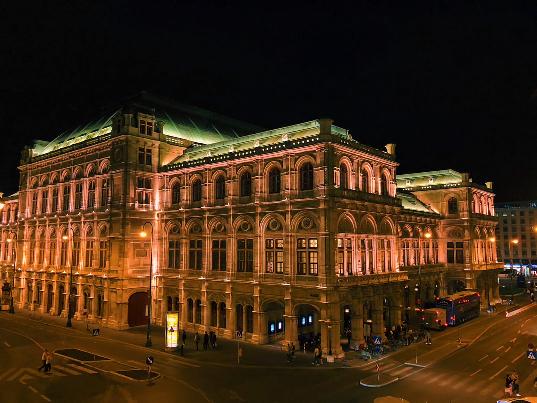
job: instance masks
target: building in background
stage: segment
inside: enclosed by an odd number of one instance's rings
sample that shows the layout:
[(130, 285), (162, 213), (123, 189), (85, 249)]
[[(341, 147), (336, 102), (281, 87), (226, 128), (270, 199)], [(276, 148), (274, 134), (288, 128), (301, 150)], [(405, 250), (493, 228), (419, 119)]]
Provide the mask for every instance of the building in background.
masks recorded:
[(498, 267), (493, 239), (496, 224), (492, 188), (473, 183), (468, 175), (449, 170), (396, 175), (395, 144), (382, 151), (357, 142), (349, 133), (325, 118), (267, 131), (202, 110), (143, 94), (94, 121), (49, 141), (39, 141), (22, 151), (19, 192), (6, 199), (1, 223), (0, 261), (3, 279), (9, 284), (15, 278), (13, 292), (17, 308), (66, 317), (69, 308), (76, 319), (100, 320), (104, 326), (120, 328), (147, 324), (148, 289), (151, 275), (153, 322), (162, 324), (168, 311), (178, 311), (180, 328), (212, 331), (232, 339), (238, 330), (251, 342), (293, 341), (319, 333), (323, 350), (341, 354), (340, 337), (350, 331), (354, 342), (360, 342), (368, 335), (383, 335), (385, 328), (399, 324), (429, 300), (466, 288), (481, 291), (483, 307), (499, 299), (497, 279)]
[(496, 235), (497, 241), (497, 253), (500, 261), (504, 263), (506, 268), (514, 268), (522, 274), (530, 275), (532, 270), (537, 272), (537, 201), (522, 201), (518, 202), (509, 202), (496, 204), (496, 215), (498, 218), (498, 225)]

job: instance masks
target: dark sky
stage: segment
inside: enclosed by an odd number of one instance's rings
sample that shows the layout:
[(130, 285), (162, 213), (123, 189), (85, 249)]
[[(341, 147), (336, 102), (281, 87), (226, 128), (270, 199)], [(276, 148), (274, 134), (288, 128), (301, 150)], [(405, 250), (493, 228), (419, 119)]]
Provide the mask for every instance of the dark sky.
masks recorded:
[(345, 6), (335, 2), (203, 2), (142, 2), (133, 0), (102, 2), (67, 1), (4, 2), (0, 7), (0, 70), (0, 116), (4, 141), (0, 169), (1, 191), (16, 191), (16, 168), (21, 148), (35, 138), (49, 139), (98, 112), (100, 108), (145, 89), (269, 128), (330, 116), (337, 125), (349, 129), (357, 141), (378, 147), (395, 141), (401, 172), (451, 168), (470, 173), (476, 182), (494, 181), (498, 200), (537, 199), (537, 167), (534, 156), (537, 152), (537, 2), (484, 1), (438, 1), (408, 2), (356, 1)]

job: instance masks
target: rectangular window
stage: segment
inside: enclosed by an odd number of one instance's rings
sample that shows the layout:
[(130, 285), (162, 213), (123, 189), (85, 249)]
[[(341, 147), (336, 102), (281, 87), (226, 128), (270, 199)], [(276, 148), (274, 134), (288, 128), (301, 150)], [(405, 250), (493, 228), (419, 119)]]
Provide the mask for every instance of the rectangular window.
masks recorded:
[(76, 267), (78, 267), (79, 263), (80, 253), (80, 240), (74, 240), (72, 245), (73, 245), (71, 260), (71, 266)]
[(101, 185), (101, 189), (100, 206), (104, 206), (108, 205), (108, 194), (109, 184), (108, 179), (102, 179)]
[(311, 275), (318, 275), (318, 254), (317, 250), (318, 246), (318, 240), (315, 238), (311, 238), (307, 239), (303, 238), (299, 238), (297, 241), (297, 274), (302, 275), (308, 274)]
[(33, 215), (37, 213), (38, 194), (37, 190), (36, 189), (33, 194), (32, 196), (31, 213)]
[(338, 274), (339, 276), (352, 275), (353, 271), (352, 264), (353, 266), (352, 251), (352, 238), (337, 238), (337, 262)]
[(51, 212), (54, 213), (58, 210), (58, 189), (56, 186), (52, 191), (52, 201)]
[(385, 244), (385, 240), (381, 238), (378, 242), (377, 248), (377, 252), (379, 259), (379, 268), (378, 268), (380, 272), (384, 272), (386, 269), (386, 257), (385, 253), (386, 251)]
[(146, 165), (151, 166), (152, 164), (152, 149), (141, 147), (140, 146), (138, 153), (138, 164), (141, 165)]
[(100, 240), (102, 241), (99, 241), (99, 268), (105, 268), (108, 255), (108, 241), (104, 240)]
[(46, 189), (42, 191), (41, 210), (42, 215), (47, 213), (48, 201), (48, 193), (49, 195), (48, 189)]
[[(45, 253), (45, 241), (46, 240), (42, 239), (39, 241), (38, 258), (38, 264), (42, 264), (44, 263)], [(6, 250), (7, 252), (7, 247)]]
[(86, 243), (85, 263), (85, 267), (93, 267), (93, 259), (94, 245), (94, 241), (92, 240), (87, 240)]
[(189, 240), (189, 269), (194, 270), (202, 270), (202, 240), (201, 239), (197, 240)]
[(462, 242), (448, 242), (447, 245), (447, 257), (448, 263), (451, 263), (464, 264), (464, 243)]
[(63, 187), (63, 192), (62, 209), (64, 212), (68, 212), (70, 209), (70, 185), (68, 184), (64, 184)]
[(60, 264), (63, 268), (64, 267), (67, 265), (67, 241), (63, 241), (61, 244), (60, 257)]
[(169, 240), (168, 243), (168, 268), (177, 269), (181, 268), (180, 267), (180, 240), (177, 239), (173, 240)]
[(146, 122), (147, 126), (146, 135), (151, 136), (153, 131), (153, 123), (152, 121), (148, 121)]
[(87, 208), (89, 209), (93, 208), (95, 205), (95, 180), (94, 182), (93, 180), (88, 183), (88, 189)]
[(75, 184), (75, 209), (81, 209), (82, 205), (82, 193), (83, 187), (81, 182)]
[(152, 186), (151, 179), (147, 178), (137, 177), (137, 201), (139, 205), (151, 205)]
[(283, 239), (266, 239), (265, 242), (266, 259), (265, 266), (265, 271), (268, 273), (273, 273), (282, 274), (284, 270), (284, 243)]
[(226, 271), (226, 240), (212, 240), (212, 271)]
[(140, 134), (146, 134), (146, 121), (144, 120), (140, 120), (139, 129)]
[(237, 271), (240, 272), (253, 272), (253, 239), (237, 239), (237, 264), (238, 262)]

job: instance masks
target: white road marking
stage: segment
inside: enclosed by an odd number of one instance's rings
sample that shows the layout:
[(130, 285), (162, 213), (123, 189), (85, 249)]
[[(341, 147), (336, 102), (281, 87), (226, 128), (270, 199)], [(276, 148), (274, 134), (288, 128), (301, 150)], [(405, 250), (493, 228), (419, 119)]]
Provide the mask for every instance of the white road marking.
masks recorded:
[(24, 368), (20, 368), (16, 370), (16, 372), (11, 375), (7, 380), (8, 381), (13, 381), (19, 376), (24, 373), (25, 369)]
[(490, 362), (491, 364), (495, 362), (500, 358), (498, 357), (497, 357), (491, 361)]
[(32, 386), (28, 386), (29, 389), (33, 392), (37, 394), (39, 394), (37, 390)]
[(50, 399), (44, 395), (42, 394), (39, 395), (45, 400), (49, 402), (51, 402), (51, 399)]
[(97, 372), (92, 370), (78, 365), (73, 363), (69, 363), (65, 365), (67, 365), (71, 367), (76, 369), (77, 370), (85, 372), (89, 374), (95, 374), (99, 372)]
[(519, 359), (527, 353), (523, 352), (521, 354), (514, 358), (511, 362), (512, 363), (513, 363)]
[(511, 343), (515, 343), (517, 339), (516, 337), (511, 340), (510, 341)]
[(7, 371), (0, 375), (0, 380), (2, 380), (2, 378), (6, 377), (9, 373), (17, 369), (15, 368), (11, 368), (7, 370)]
[(510, 346), (503, 352), (506, 353), (513, 347)]
[(487, 353), (486, 355), (482, 357), (482, 358), (477, 361), (480, 362), (489, 356), (488, 355)]
[(407, 372), (412, 371), (412, 367), (406, 366), (402, 368), (392, 372), (390, 372), (390, 375), (396, 376), (401, 375)]
[(505, 347), (502, 345), (495, 350), (498, 351), (502, 349), (503, 348)]
[(9, 342), (4, 341), (4, 345), (9, 348), (10, 347), (12, 346), (8, 343)]
[(489, 376), (489, 380), (491, 380), (497, 376), (501, 373), (507, 368), (509, 367), (507, 365), (505, 366), (496, 373), (490, 377)]
[(470, 373), (470, 377), (474, 376), (475, 375), (481, 371), (483, 370), (481, 369), (479, 369), (477, 370), (471, 374)]

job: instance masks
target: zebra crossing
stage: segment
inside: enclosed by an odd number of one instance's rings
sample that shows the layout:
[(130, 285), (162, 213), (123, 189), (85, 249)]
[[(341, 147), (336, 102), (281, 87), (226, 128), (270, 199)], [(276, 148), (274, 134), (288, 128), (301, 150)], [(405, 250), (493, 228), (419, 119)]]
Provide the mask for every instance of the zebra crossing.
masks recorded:
[(28, 380), (37, 378), (39, 379), (53, 377), (80, 376), (78, 375), (93, 375), (99, 373), (94, 370), (75, 363), (66, 363), (64, 364), (53, 364), (51, 373), (44, 373), (34, 368), (27, 367), (19, 368), (16, 367), (8, 369), (3, 372), (0, 372), (0, 382), (15, 382), (17, 381), (24, 384)]

